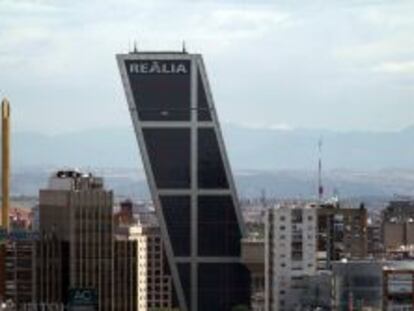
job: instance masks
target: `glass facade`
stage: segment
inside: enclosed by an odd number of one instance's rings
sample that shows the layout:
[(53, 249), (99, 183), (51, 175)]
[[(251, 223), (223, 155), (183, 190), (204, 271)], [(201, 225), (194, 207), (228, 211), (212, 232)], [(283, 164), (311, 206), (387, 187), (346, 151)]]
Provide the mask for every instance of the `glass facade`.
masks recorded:
[(191, 234), (190, 227), (190, 196), (160, 196), (162, 211), (169, 235), (170, 241), (172, 245), (173, 252), (175, 256), (190, 256), (190, 238)]
[(198, 274), (198, 288), (199, 292), (198, 307), (198, 311), (209, 311), (213, 310), (218, 311), (231, 311), (232, 307), (239, 305), (249, 306), (249, 291), (244, 284), (249, 284), (250, 280), (250, 276), (246, 267), (240, 264), (216, 263), (204, 263), (199, 265)]
[(190, 129), (176, 128), (159, 129), (157, 128), (147, 128), (143, 130), (143, 134), (149, 159), (157, 187), (161, 189), (164, 188), (190, 188)]
[(240, 256), (240, 244), (241, 234), (234, 208), (231, 196), (199, 196), (198, 201), (198, 254), (201, 256)]
[(180, 279), (185, 297), (186, 302), (189, 307), (191, 304), (191, 268), (190, 264), (186, 263), (178, 264), (177, 263), (177, 268)]
[(214, 128), (202, 128), (198, 130), (198, 186), (203, 189), (226, 189), (229, 187), (227, 177), (218, 143)]
[[(160, 61), (151, 61), (147, 60), (137, 61), (130, 61), (126, 60), (125, 64), (128, 74), (133, 97), (140, 120), (145, 121), (188, 121), (190, 118), (190, 81), (191, 73), (190, 62), (185, 60), (177, 61), (170, 61), (166, 60)], [(185, 69), (176, 74), (172, 73), (173, 68), (178, 68), (179, 65), (183, 65)], [(158, 64), (159, 68), (155, 66)]]
[(174, 281), (174, 287), (182, 311), (212, 310), (217, 311), (228, 311), (236, 305), (249, 305), (249, 295), (250, 281), (248, 271), (240, 263), (240, 251), (242, 231), (239, 221), (237, 201), (231, 182), (230, 170), (227, 165), (219, 128), (210, 94), (201, 56), (182, 53), (135, 53), (118, 56), (122, 76), (144, 163), (150, 179), (151, 193), (164, 230), (168, 235), (165, 240), (167, 255)]
[(198, 104), (198, 120), (201, 121), (211, 121), (212, 119), (211, 117), (210, 106), (208, 103), (206, 91), (200, 73), (198, 72), (197, 86)]

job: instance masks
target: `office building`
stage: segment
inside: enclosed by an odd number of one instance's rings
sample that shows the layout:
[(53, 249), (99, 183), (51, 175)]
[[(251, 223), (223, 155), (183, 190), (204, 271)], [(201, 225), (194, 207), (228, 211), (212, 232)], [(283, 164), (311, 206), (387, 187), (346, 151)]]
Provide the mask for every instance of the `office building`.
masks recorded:
[(70, 277), (69, 273), (70, 267), (70, 242), (60, 239), (54, 233), (48, 232), (50, 233), (43, 233), (39, 240), (34, 242), (34, 263), (33, 278), (35, 286), (33, 292), (33, 302), (37, 304), (49, 304), (58, 305), (67, 303), (67, 295), (70, 288)]
[(413, 310), (414, 302), (414, 293), (413, 289), (414, 281), (413, 275), (414, 271), (414, 266), (412, 261), (397, 261), (344, 260), (332, 263), (332, 269), (333, 275), (332, 310), (342, 311), (355, 310), (371, 310), (378, 311), (382, 310), (397, 311)]
[(388, 206), (382, 211), (382, 217), (384, 221), (405, 221), (410, 219), (410, 218), (414, 219), (414, 200), (408, 199), (400, 199), (398, 200), (394, 200), (389, 202)]
[(283, 204), (267, 210), (265, 226), (265, 310), (272, 311), (281, 311), (294, 310), (301, 306), (298, 298), (304, 289), (304, 277), (315, 275), (317, 270), (316, 244), (317, 224), (317, 211), (315, 206), (309, 205)]
[(241, 264), (241, 239), (244, 235), (244, 225), (237, 198), (236, 191), (225, 149), (202, 56), (184, 52), (136, 52), (116, 56), (149, 185), (160, 225), (161, 233), (179, 307), (183, 311), (227, 311), (238, 305), (249, 305), (250, 294), (249, 273), (246, 267)]
[(393, 265), (385, 266), (383, 270), (383, 310), (392, 311), (410, 311), (414, 310), (414, 262), (403, 262), (402, 264), (397, 262)]
[(344, 259), (343, 261), (332, 262), (333, 282), (333, 304), (332, 309), (340, 311), (355, 310), (363, 310), (363, 308), (370, 308), (370, 310), (382, 310), (382, 292), (383, 288), (382, 277), (382, 263), (378, 261), (369, 261), (365, 260), (359, 261), (349, 261)]
[(344, 258), (353, 259), (362, 259), (367, 257), (368, 253), (367, 228), (367, 209), (362, 205), (358, 208), (345, 208), (340, 206), (339, 202), (329, 203), (321, 204), (318, 209), (318, 269), (330, 269), (330, 262), (339, 260)]
[[(69, 289), (88, 288), (96, 292), (98, 310), (113, 310), (113, 290), (113, 196), (111, 191), (105, 190), (102, 179), (89, 174), (84, 174), (77, 171), (58, 171), (50, 177), (48, 188), (39, 191), (39, 229), (42, 235), (51, 235), (64, 244), (57, 243), (61, 250), (56, 252), (56, 257), (62, 256), (63, 263), (61, 267), (62, 271), (58, 272), (63, 280), (68, 279), (68, 288), (61, 288), (62, 292), (67, 293)], [(49, 288), (54, 283), (55, 275), (43, 272), (37, 275), (37, 282), (45, 284), (45, 288)], [(50, 258), (47, 252), (40, 253), (42, 263), (42, 257)], [(43, 269), (49, 270), (48, 266)], [(48, 279), (49, 275), (52, 280)]]
[(139, 256), (139, 246), (137, 241), (123, 240), (118, 240), (114, 240), (114, 310), (125, 311), (133, 310), (135, 311), (140, 310), (146, 311), (147, 309), (145, 305), (141, 304), (140, 298), (141, 290), (139, 283), (143, 277), (139, 270), (143, 260)]
[(414, 245), (414, 202), (410, 200), (396, 200), (390, 202), (386, 208), (382, 212), (382, 238), (385, 252), (385, 256), (390, 257), (394, 256), (395, 253), (402, 251), (407, 248), (412, 248)]
[(34, 267), (33, 254), (33, 241), (10, 241), (5, 244), (5, 287), (4, 300), (12, 304), (17, 309), (21, 309), (26, 304), (31, 303), (33, 298), (32, 294), (34, 289), (34, 283), (32, 271)]
[[(133, 279), (136, 292), (132, 294), (137, 298), (138, 310), (143, 311), (158, 309), (171, 309), (173, 306), (173, 289), (172, 280), (166, 261), (164, 247), (161, 238), (159, 226), (152, 223), (138, 223), (131, 226), (125, 226), (117, 228), (116, 233), (117, 244), (128, 243), (135, 246), (124, 246), (124, 249), (128, 247), (136, 249), (135, 258), (129, 259), (130, 270), (127, 275), (135, 274), (138, 277)], [(136, 260), (134, 264), (132, 260)], [(118, 266), (115, 266), (116, 271)]]
[(384, 249), (382, 235), (382, 224), (380, 220), (369, 220), (367, 227), (367, 249), (368, 257), (375, 258), (383, 258), (384, 254)]
[(401, 219), (384, 220), (382, 226), (383, 234), (383, 238), (384, 248), (387, 255), (393, 252), (406, 248), (413, 247), (414, 245), (414, 218), (405, 221)]
[(120, 202), (119, 207), (119, 211), (116, 212), (114, 216), (115, 224), (117, 226), (124, 225), (128, 226), (134, 224), (135, 222), (133, 211), (134, 203), (130, 200), (125, 200)]
[(298, 292), (297, 300), (299, 305), (298, 310), (307, 310), (332, 311), (332, 299), (331, 297), (333, 289), (332, 286), (332, 275), (331, 271), (325, 270), (321, 271), (317, 271), (315, 275), (307, 275), (303, 277), (299, 284), (301, 288)]

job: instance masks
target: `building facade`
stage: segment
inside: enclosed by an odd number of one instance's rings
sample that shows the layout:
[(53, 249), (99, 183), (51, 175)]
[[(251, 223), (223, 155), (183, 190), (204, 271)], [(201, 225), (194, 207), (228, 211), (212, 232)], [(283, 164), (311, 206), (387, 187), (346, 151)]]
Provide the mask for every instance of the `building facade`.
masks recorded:
[(410, 266), (400, 267), (391, 266), (383, 268), (383, 310), (392, 311), (410, 311), (414, 310), (414, 263), (411, 262)]
[(334, 262), (332, 266), (333, 277), (332, 282), (333, 286), (332, 299), (332, 310), (342, 311), (353, 310), (369, 310), (378, 311), (382, 310), (391, 311), (408, 311), (414, 309), (414, 264), (412, 260), (403, 261), (355, 260), (348, 261), (343, 259), (342, 261)]
[(17, 309), (21, 309), (24, 305), (32, 302), (33, 297), (34, 283), (32, 271), (34, 267), (33, 254), (33, 241), (8, 241), (5, 245), (5, 292), (4, 294), (6, 302), (10, 302)]
[(330, 263), (344, 258), (351, 259), (362, 259), (367, 257), (368, 253), (368, 246), (367, 231), (368, 219), (367, 210), (362, 206), (359, 208), (345, 208), (340, 206), (338, 202), (322, 204), (318, 207), (318, 269), (330, 269)]
[(241, 239), (244, 235), (244, 224), (238, 204), (235, 187), (225, 149), (202, 56), (197, 54), (189, 54), (185, 52), (135, 52), (117, 56), (121, 76), (157, 215), (179, 307), (183, 311), (201, 311), (208, 310), (227, 311), (238, 305), (250, 305), (250, 278), (248, 270), (241, 262)]
[(265, 311), (283, 311), (294, 310), (300, 307), (300, 302), (298, 298), (305, 289), (304, 284), (305, 278), (316, 274), (317, 268), (316, 246), (317, 222), (317, 211), (314, 206), (306, 205), (283, 204), (268, 210), (266, 215), (265, 232)]
[(265, 309), (264, 292), (265, 294), (265, 269), (264, 264), (265, 260), (264, 239), (256, 237), (250, 237), (242, 239), (242, 255), (243, 261), (247, 268), (249, 269), (251, 277), (251, 311), (264, 311)]
[(142, 277), (139, 271), (140, 264), (142, 264), (142, 260), (139, 259), (139, 247), (137, 241), (121, 240), (118, 239), (114, 241), (114, 311), (134, 311), (141, 310), (145, 311), (147, 310), (144, 305), (139, 304), (140, 292), (138, 285)]
[[(112, 192), (105, 189), (101, 178), (75, 171), (59, 171), (51, 176), (47, 189), (40, 190), (39, 199), (39, 231), (44, 236), (53, 236), (58, 241), (56, 246), (62, 248), (56, 253), (57, 257), (62, 256), (62, 263), (59, 269), (63, 280), (68, 279), (68, 288), (62, 288), (63, 292), (67, 293), (69, 289), (93, 289), (97, 295), (97, 304), (98, 310), (112, 310), (113, 306), (113, 199)], [(48, 273), (39, 273), (36, 280), (48, 288), (55, 282), (55, 275)], [(39, 262), (50, 259), (50, 251), (54, 244), (40, 246), (40, 250), (46, 250), (40, 254)], [(49, 267), (40, 267), (39, 269), (49, 269)], [(48, 296), (42, 298), (48, 300)]]
[[(166, 261), (165, 252), (160, 233), (159, 226), (151, 224), (143, 224), (139, 223), (138, 224), (118, 228), (116, 234), (117, 243), (127, 243), (135, 245), (136, 254), (127, 263), (132, 265), (129, 275), (134, 274), (137, 276), (133, 278), (134, 283), (135, 293), (133, 294), (136, 298), (138, 310), (142, 311), (162, 309), (169, 310), (173, 308), (173, 287), (172, 280)], [(125, 269), (125, 265), (119, 264), (119, 270)], [(125, 244), (122, 248), (126, 249)], [(135, 259), (135, 263), (131, 262)]]

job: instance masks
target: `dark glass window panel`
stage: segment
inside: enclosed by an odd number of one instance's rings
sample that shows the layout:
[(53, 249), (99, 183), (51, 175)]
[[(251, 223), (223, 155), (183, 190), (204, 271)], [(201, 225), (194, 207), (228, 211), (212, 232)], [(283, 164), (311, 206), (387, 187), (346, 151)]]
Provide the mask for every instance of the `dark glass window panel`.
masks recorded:
[(174, 282), (172, 282), (172, 306), (173, 308), (177, 308), (178, 310), (179, 306), (179, 303), (177, 293), (175, 287)]
[(149, 159), (151, 163), (152, 169), (157, 187), (160, 188), (190, 188), (190, 130), (181, 128), (177, 129), (168, 128), (156, 129), (150, 128), (152, 129), (143, 129), (143, 133)]
[(186, 302), (188, 309), (190, 309), (191, 303), (191, 269), (190, 264), (184, 263), (186, 264), (177, 264), (177, 267), (179, 276), (183, 290)]
[(131, 70), (135, 66), (144, 63), (151, 67), (154, 61), (138, 60), (127, 60), (125, 64), (132, 91), (133, 96), (140, 120), (145, 121), (165, 121), (169, 120), (176, 121), (183, 121), (190, 120), (191, 82), (191, 70), (190, 61), (182, 60), (157, 60), (158, 64), (166, 66), (167, 71), (171, 71), (172, 66), (184, 65), (186, 69), (186, 73), (181, 72), (179, 73), (149, 73), (148, 70), (144, 73), (138, 73), (137, 70)]
[(198, 184), (199, 188), (205, 188), (209, 189), (220, 188), (228, 188), (228, 182), (224, 166), (215, 131), (211, 128), (202, 128), (198, 130)]
[(198, 72), (197, 88), (198, 106), (198, 120), (201, 121), (211, 121), (212, 119), (211, 117), (210, 106), (208, 103), (206, 91), (204, 86), (200, 72)]
[(233, 202), (231, 196), (199, 196), (198, 201), (198, 252), (199, 256), (240, 256), (240, 244), (241, 234), (236, 215)]
[(191, 231), (190, 222), (190, 196), (160, 196), (162, 211), (167, 228), (168, 234), (173, 248), (174, 256), (190, 256), (190, 229)]
[(199, 311), (209, 311), (213, 310), (218, 311), (227, 311), (232, 310), (232, 308), (239, 305), (250, 306), (250, 276), (246, 267), (240, 264), (232, 263), (206, 263), (204, 264), (200, 264), (198, 270), (198, 295), (199, 293), (198, 305)]

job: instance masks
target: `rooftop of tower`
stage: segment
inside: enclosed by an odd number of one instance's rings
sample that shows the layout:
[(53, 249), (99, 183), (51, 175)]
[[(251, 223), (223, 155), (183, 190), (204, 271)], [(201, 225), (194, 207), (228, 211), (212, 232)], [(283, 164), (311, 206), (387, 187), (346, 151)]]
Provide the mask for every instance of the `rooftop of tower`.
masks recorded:
[(130, 51), (129, 54), (161, 54), (159, 55), (168, 54), (190, 54), (186, 51), (150, 51), (132, 50), (134, 51)]
[(182, 44), (182, 49), (178, 51), (169, 50), (161, 51), (156, 51), (152, 50), (148, 51), (142, 50), (144, 51), (139, 50), (136, 43), (134, 43), (134, 45), (133, 50), (128, 53), (131, 54), (188, 54), (185, 43), (184, 41)]

